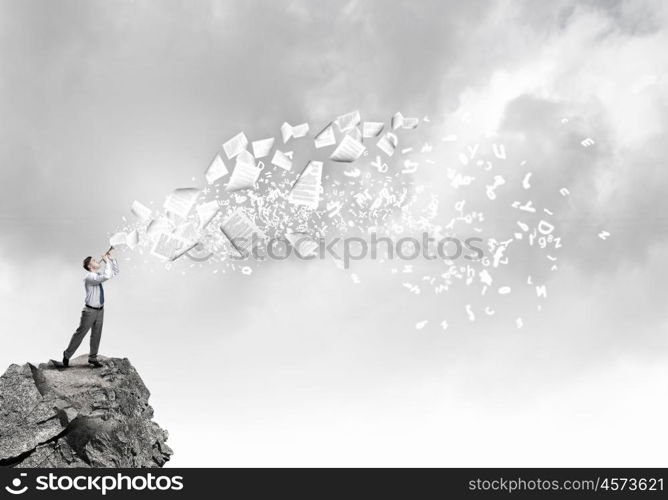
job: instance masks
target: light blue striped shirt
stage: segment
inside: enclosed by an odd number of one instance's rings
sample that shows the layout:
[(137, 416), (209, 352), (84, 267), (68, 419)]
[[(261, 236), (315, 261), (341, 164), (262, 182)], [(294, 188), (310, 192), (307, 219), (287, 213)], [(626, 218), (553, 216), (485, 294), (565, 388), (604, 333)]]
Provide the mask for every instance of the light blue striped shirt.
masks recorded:
[(98, 308), (101, 307), (100, 300), (100, 285), (101, 283), (110, 279), (119, 273), (119, 268), (116, 259), (111, 259), (111, 265), (105, 262), (104, 270), (102, 273), (94, 272), (88, 272), (84, 279), (84, 283), (86, 295), (85, 303), (89, 306)]

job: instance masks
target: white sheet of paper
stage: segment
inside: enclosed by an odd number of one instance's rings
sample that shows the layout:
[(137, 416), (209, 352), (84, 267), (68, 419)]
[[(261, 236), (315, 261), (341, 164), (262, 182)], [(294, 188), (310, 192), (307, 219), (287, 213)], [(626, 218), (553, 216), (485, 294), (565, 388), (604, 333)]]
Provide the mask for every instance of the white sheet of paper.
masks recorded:
[(402, 128), (405, 129), (415, 129), (419, 125), (420, 119), (418, 118), (407, 118), (405, 117), (403, 121)]
[(228, 170), (223, 161), (221, 157), (217, 154), (207, 169), (205, 173), (205, 177), (208, 184), (213, 184), (217, 180), (223, 177), (228, 174)]
[(270, 138), (254, 141), (252, 143), (253, 154), (256, 159), (264, 158), (269, 155), (269, 153), (273, 147), (276, 138)]
[(357, 141), (361, 143), (363, 139), (363, 135), (362, 132), (359, 127), (356, 127), (346, 132), (346, 135), (351, 137)]
[(162, 216), (157, 219), (152, 220), (148, 225), (146, 229), (147, 235), (152, 238), (155, 237), (161, 233), (170, 233), (174, 228), (173, 222), (166, 217)]
[(338, 162), (345, 162), (350, 163), (355, 161), (360, 158), (366, 149), (364, 145), (359, 141), (348, 135), (345, 135), (342, 140), (330, 157), (331, 160)]
[(127, 235), (126, 242), (127, 246), (132, 250), (139, 244), (139, 234), (137, 230), (136, 229), (132, 231)]
[(330, 146), (335, 144), (336, 140), (332, 123), (329, 123), (324, 129), (315, 136), (314, 140), (314, 144), (316, 148), (320, 148)]
[(272, 159), (271, 162), (274, 165), (285, 170), (290, 170), (292, 167), (292, 160), (284, 153), (279, 150), (276, 150)]
[(196, 207), (196, 212), (198, 217), (200, 229), (204, 229), (214, 218), (218, 212), (220, 207), (218, 201), (215, 200), (201, 204)]
[(238, 209), (223, 221), (220, 227), (221, 231), (237, 251), (242, 255), (250, 250), (253, 243), (253, 234), (257, 242), (258, 241), (265, 238), (265, 234), (240, 210)]
[(109, 238), (109, 242), (110, 246), (115, 247), (122, 245), (127, 245), (127, 234), (124, 232), (118, 232), (114, 234)]
[(286, 143), (292, 136), (292, 127), (289, 123), (285, 122), (281, 125), (280, 129), (283, 142), (284, 143)]
[(241, 132), (223, 144), (223, 148), (229, 160), (230, 159), (235, 157), (245, 150), (248, 144), (248, 140), (246, 136), (243, 132)]
[(179, 250), (189, 243), (173, 235), (165, 233), (161, 233), (157, 238), (151, 252), (151, 254), (164, 260), (173, 260)]
[(363, 137), (368, 138), (377, 137), (382, 131), (384, 127), (384, 122), (363, 122)]
[(292, 137), (296, 139), (299, 138), (306, 136), (310, 129), (309, 124), (305, 122), (301, 124), (293, 126), (292, 129)]
[(236, 163), (235, 168), (226, 187), (226, 191), (230, 192), (245, 189), (253, 188), (261, 172), (261, 169), (255, 165), (254, 157), (246, 151), (244, 151), (238, 156)]
[(404, 118), (401, 112), (396, 112), (393, 116), (391, 120), (391, 129), (396, 130), (404, 125)]
[(309, 130), (309, 126), (307, 122), (294, 126), (293, 126), (286, 122), (284, 122), (281, 127), (281, 132), (283, 143), (287, 143), (290, 138), (299, 138), (303, 137), (307, 134)]
[(173, 191), (167, 198), (164, 204), (165, 211), (166, 210), (181, 217), (186, 218), (195, 204), (200, 193), (200, 190), (195, 188), (180, 188)]
[(361, 121), (361, 117), (359, 111), (358, 110), (339, 116), (335, 121), (341, 132), (346, 132), (353, 129), (359, 125)]
[(315, 210), (319, 203), (321, 184), (323, 162), (319, 161), (310, 161), (305, 168), (291, 189), (288, 198), (291, 203), (298, 205), (306, 205)]
[(396, 135), (390, 132), (386, 132), (377, 143), (377, 147), (387, 155), (391, 157), (394, 153), (398, 144), (398, 139)]
[(144, 221), (151, 219), (152, 211), (147, 207), (140, 202), (135, 200), (132, 204), (131, 211), (135, 216)]

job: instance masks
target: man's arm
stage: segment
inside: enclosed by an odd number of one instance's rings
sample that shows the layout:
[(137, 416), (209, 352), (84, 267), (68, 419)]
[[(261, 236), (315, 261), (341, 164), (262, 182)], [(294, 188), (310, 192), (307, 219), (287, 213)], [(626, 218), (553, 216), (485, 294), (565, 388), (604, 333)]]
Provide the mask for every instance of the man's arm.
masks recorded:
[(110, 265), (110, 261), (105, 258), (105, 268), (103, 273), (89, 273), (85, 279), (86, 283), (93, 285), (101, 283), (110, 279), (118, 273), (118, 267), (117, 263)]

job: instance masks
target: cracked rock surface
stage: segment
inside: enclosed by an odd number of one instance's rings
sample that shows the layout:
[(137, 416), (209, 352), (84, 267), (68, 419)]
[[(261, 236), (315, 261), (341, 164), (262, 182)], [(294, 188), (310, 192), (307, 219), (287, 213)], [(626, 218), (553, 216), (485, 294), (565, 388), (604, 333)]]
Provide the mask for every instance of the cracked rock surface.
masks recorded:
[(70, 367), (66, 369), (56, 367), (51, 362), (41, 364), (37, 367), (29, 363), (20, 366), (13, 363), (0, 378), (0, 466), (9, 467), (162, 467), (173, 452), (166, 444), (168, 433), (152, 421), (154, 411), (148, 402), (150, 394), (136, 370), (127, 359), (99, 357), (103, 368), (91, 368), (85, 355), (70, 360)]

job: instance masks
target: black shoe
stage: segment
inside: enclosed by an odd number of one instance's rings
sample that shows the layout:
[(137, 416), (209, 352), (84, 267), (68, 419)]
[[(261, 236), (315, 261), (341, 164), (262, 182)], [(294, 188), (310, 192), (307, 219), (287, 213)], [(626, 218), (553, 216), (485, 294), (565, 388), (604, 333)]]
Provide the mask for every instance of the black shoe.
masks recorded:
[(104, 365), (97, 360), (90, 360), (87, 362), (95, 368), (100, 368)]
[(69, 359), (65, 357), (63, 357), (63, 359), (62, 364), (64, 368), (67, 368), (69, 365)]

